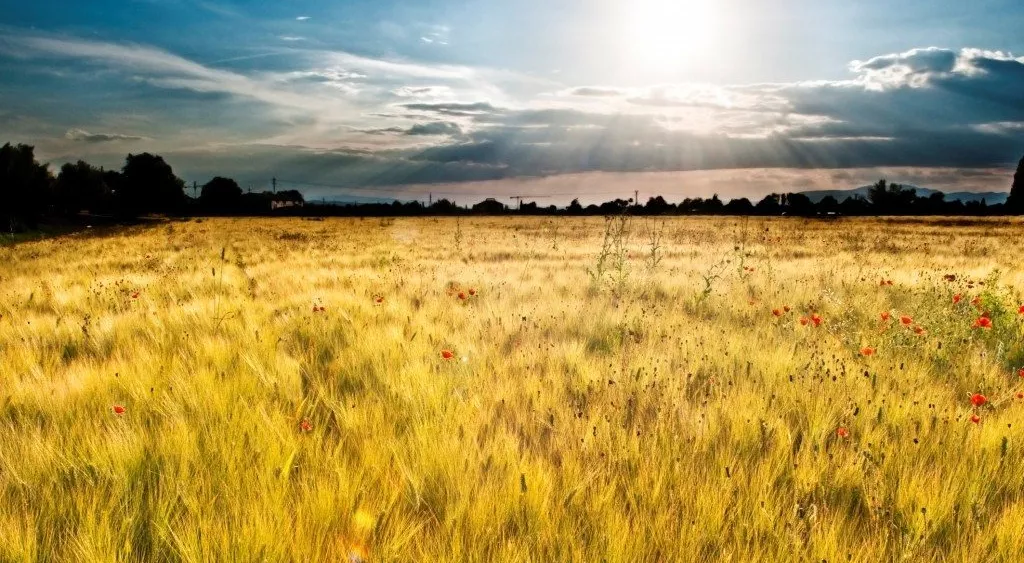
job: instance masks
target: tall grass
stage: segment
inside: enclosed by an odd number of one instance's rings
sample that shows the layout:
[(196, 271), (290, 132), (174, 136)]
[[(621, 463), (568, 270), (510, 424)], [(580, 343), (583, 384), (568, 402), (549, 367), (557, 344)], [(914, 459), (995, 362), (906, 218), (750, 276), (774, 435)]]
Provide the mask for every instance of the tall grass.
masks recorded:
[[(599, 561), (938, 560), (1019, 561), (1024, 551), (1023, 404), (1017, 368), (1024, 366), (1018, 222), (987, 220), (949, 226), (936, 221), (848, 220), (833, 222), (675, 217), (633, 237), (597, 219), (564, 220), (555, 233), (543, 219), (219, 220), (130, 229), (119, 237), (67, 236), (0, 247), (0, 561)], [(984, 310), (994, 322), (991, 329), (970, 328)], [(911, 316), (923, 335), (899, 324), (899, 315)], [(990, 403), (975, 409), (971, 393), (984, 393)], [(822, 326), (799, 324), (813, 312)], [(593, 283), (594, 270), (613, 283)]]

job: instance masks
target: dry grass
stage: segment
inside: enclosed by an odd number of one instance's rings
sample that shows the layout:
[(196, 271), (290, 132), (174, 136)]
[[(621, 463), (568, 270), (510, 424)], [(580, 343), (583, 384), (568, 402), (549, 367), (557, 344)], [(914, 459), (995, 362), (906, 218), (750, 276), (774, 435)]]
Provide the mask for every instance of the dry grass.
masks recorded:
[[(712, 218), (635, 219), (623, 225), (598, 219), (558, 219), (383, 220), (208, 220), (132, 229), (118, 237), (71, 236), (0, 247), (0, 561), (460, 561), (936, 560), (1019, 561), (1024, 550), (1023, 406), (1018, 368), (1023, 364), (1019, 222), (981, 221), (948, 225), (935, 221), (853, 220), (830, 222)], [(980, 308), (990, 311), (993, 329), (971, 329)], [(924, 334), (899, 326), (898, 316), (911, 315)], [(974, 409), (968, 396), (985, 393), (990, 404)], [(818, 328), (797, 321), (813, 312), (824, 320)]]

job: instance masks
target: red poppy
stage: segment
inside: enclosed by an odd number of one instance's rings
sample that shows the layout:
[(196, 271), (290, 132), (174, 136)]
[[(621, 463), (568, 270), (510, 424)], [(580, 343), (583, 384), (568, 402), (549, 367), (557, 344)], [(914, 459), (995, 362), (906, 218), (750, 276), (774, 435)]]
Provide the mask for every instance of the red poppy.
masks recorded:
[(300, 424), (300, 428), (304, 431), (308, 432), (312, 430), (313, 427), (311, 423), (308, 419), (303, 419)]
[(132, 295), (132, 299), (137, 299), (139, 296), (139, 291), (135, 291)]
[(972, 326), (974, 328), (991, 329), (993, 325), (991, 319), (985, 316), (983, 316), (978, 318)]
[(812, 314), (811, 317), (811, 321), (815, 327), (816, 327), (820, 326), (822, 322), (822, 318), (816, 314)]
[(913, 323), (913, 319), (909, 316), (904, 315), (900, 317), (900, 322), (905, 326), (909, 326)]
[(913, 330), (916, 334), (921, 335), (925, 333), (926, 332), (924, 328), (922, 326), (918, 325), (919, 326), (915, 326)]
[(891, 314), (887, 311), (881, 313), (881, 318), (883, 321), (887, 321), (891, 319)]
[(803, 326), (805, 326), (809, 323), (809, 319), (806, 317), (802, 317), (799, 319), (799, 323)]
[(955, 294), (952, 299), (954, 304), (958, 304), (962, 299), (962, 295), (960, 294)]
[(1024, 378), (1024, 368), (1020, 368), (1018, 372), (1019, 377)]
[(972, 415), (970, 419), (972, 423), (979, 424), (981, 419), (979, 415), (975, 414), (973, 415)]
[(978, 407), (982, 406), (988, 402), (987, 398), (983, 395), (979, 393), (976, 393), (971, 396), (970, 400), (973, 406)]
[(383, 303), (384, 299), (382, 296), (378, 296), (377, 298), (376, 296), (375, 302), (379, 304), (382, 303)]
[(1024, 315), (1024, 305), (1021, 305), (1018, 310), (1018, 313)]
[(863, 347), (861, 350), (861, 354), (864, 356), (871, 356), (875, 354), (876, 350), (875, 348), (869, 347)]
[[(787, 305), (783, 307), (784, 312), (786, 312), (787, 313), (791, 311), (791, 307), (788, 305)], [(1024, 307), (1022, 307), (1022, 313), (1024, 313)]]
[(471, 288), (469, 289), (469, 293), (471, 296), (475, 296), (476, 294), (476, 290), (475, 288)]
[(123, 406), (118, 404), (114, 404), (112, 408), (113, 412), (118, 415), (122, 415), (126, 412), (126, 408)]
[(441, 354), (442, 358), (448, 360), (453, 358), (454, 357), (454, 353), (449, 350), (445, 349), (440, 352), (442, 353)]
[(881, 281), (880, 279), (880, 286), (886, 286), (886, 280), (882, 279)]
[(315, 313), (319, 311), (319, 310), (318, 306), (314, 305), (312, 309), (313, 312)]
[(781, 317), (783, 313), (780, 309), (773, 309), (772, 312), (773, 315), (777, 317)]
[(461, 300), (465, 300), (466, 298), (467, 297), (465, 292), (461, 292), (458, 294), (458, 298)]
[(845, 427), (841, 427), (837, 428), (836, 433), (839, 437), (844, 439), (849, 437), (850, 433), (848, 429)]
[(1019, 392), (1016, 394), (1016, 398), (1019, 399), (1024, 399), (1024, 392)]
[(326, 307), (324, 306), (320, 306), (319, 309), (320, 312), (324, 312), (326, 311)]

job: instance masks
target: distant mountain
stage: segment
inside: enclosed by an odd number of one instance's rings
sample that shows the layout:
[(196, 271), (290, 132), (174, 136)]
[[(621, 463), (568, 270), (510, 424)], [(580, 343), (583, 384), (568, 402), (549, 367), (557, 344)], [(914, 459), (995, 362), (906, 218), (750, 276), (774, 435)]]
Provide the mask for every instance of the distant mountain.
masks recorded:
[[(1005, 203), (1008, 196), (1007, 192), (952, 192), (946, 194), (945, 201), (958, 201), (966, 202), (983, 200), (990, 205)], [(864, 186), (853, 189), (845, 190), (822, 190), (801, 192), (816, 203), (828, 196), (832, 196), (840, 202), (849, 197), (858, 196), (866, 199), (871, 186)], [(901, 183), (904, 187), (914, 189), (919, 197), (927, 197), (939, 191)]]

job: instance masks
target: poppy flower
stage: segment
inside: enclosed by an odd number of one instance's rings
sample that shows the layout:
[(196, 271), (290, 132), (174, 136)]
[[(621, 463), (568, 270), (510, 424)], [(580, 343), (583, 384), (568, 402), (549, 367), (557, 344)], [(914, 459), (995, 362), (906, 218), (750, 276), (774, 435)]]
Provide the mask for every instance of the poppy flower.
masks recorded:
[(123, 406), (118, 404), (114, 404), (112, 408), (113, 412), (118, 415), (122, 415), (126, 412), (126, 408)]
[(469, 295), (474, 296), (476, 295), (476, 289), (474, 288), (470, 288), (469, 291)]
[(979, 424), (981, 419), (979, 415), (975, 414), (973, 415), (972, 415), (970, 419), (972, 423)]
[(816, 314), (812, 314), (811, 317), (811, 321), (815, 327), (819, 327), (820, 326), (822, 322), (822, 318)]
[(924, 328), (922, 326), (918, 325), (916, 326), (915, 326), (913, 330), (914, 330), (915, 334), (922, 335), (926, 332)]
[(1024, 368), (1020, 368), (1018, 372), (1019, 377), (1024, 378)]
[(913, 323), (913, 319), (909, 316), (904, 315), (900, 317), (900, 322), (905, 326), (909, 326)]
[(958, 304), (962, 299), (962, 295), (958, 293), (953, 296), (952, 300), (954, 304)]
[(1019, 392), (1016, 394), (1016, 398), (1019, 399), (1024, 399), (1024, 392)]
[(884, 280), (881, 280), (879, 285), (884, 287), (885, 285), (886, 287), (886, 280), (882, 279)]
[(886, 311), (881, 313), (881, 320), (886, 321), (890, 320), (891, 316), (892, 315), (888, 312)]
[(803, 326), (805, 326), (809, 323), (809, 319), (806, 317), (802, 317), (799, 319), (799, 323)]
[[(787, 305), (783, 307), (784, 312), (788, 313), (791, 311), (791, 307), (788, 305)], [(1024, 313), (1024, 307), (1022, 307), (1022, 313)]]
[(453, 358), (454, 357), (454, 353), (449, 350), (445, 349), (441, 351), (441, 355), (443, 359), (449, 360)]
[(983, 316), (978, 318), (972, 326), (972, 328), (991, 329), (993, 325), (991, 319), (985, 316)]
[(1018, 313), (1024, 315), (1024, 305), (1021, 305), (1018, 310)]
[(871, 347), (863, 347), (861, 350), (861, 354), (864, 356), (871, 356), (875, 354), (876, 353), (876, 349)]
[(140, 293), (137, 291), (135, 292), (133, 292), (132, 297), (131, 295), (132, 299), (136, 299), (138, 298)]
[(845, 427), (839, 427), (836, 431), (837, 436), (844, 439), (849, 437), (850, 433), (848, 429)]
[(461, 300), (465, 300), (467, 297), (465, 292), (461, 292), (458, 294), (458, 298)]
[(379, 296), (375, 298), (375, 302), (379, 304), (383, 303), (384, 299), (382, 296)]
[(320, 312), (324, 312), (326, 311), (326, 307), (324, 306), (320, 306), (319, 309)]
[(313, 427), (311, 423), (308, 419), (303, 419), (300, 424), (300, 427), (303, 431), (307, 432), (311, 431)]
[(314, 305), (312, 308), (312, 311), (315, 313), (319, 311), (319, 310), (318, 306)]
[(773, 309), (772, 312), (773, 315), (777, 317), (781, 317), (783, 313), (782, 312), (780, 309)]
[(976, 393), (971, 396), (970, 400), (973, 406), (978, 407), (982, 406), (988, 402), (987, 398), (983, 395), (979, 393)]
[(952, 274), (946, 274), (945, 276), (944, 274), (944, 279), (948, 282), (952, 282), (956, 281), (956, 275)]

